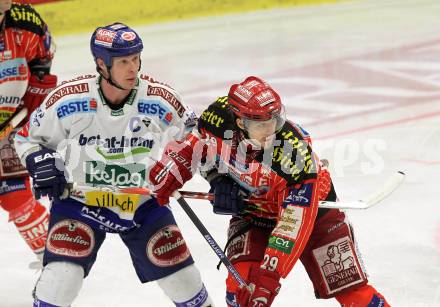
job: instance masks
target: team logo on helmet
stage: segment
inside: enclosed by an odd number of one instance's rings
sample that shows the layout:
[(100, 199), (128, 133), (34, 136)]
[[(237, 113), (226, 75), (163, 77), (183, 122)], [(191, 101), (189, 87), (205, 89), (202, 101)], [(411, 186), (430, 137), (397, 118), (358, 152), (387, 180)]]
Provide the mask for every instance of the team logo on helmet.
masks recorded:
[(133, 32), (124, 32), (121, 34), (121, 38), (126, 41), (131, 41), (135, 39), (136, 38), (136, 34)]
[(255, 98), (259, 103), (260, 106), (263, 107), (272, 103), (275, 102), (276, 99), (273, 94), (270, 90), (267, 90), (255, 96)]
[(245, 86), (250, 89), (251, 89), (256, 86), (262, 85), (267, 86), (267, 84), (261, 80), (252, 80), (248, 82), (245, 82), (244, 85)]
[(116, 32), (104, 29), (99, 29), (96, 34), (95, 43), (99, 45), (107, 46), (108, 47), (112, 46), (113, 41), (116, 35)]
[(253, 95), (253, 92), (252, 92), (248, 89), (245, 87), (241, 85), (239, 85), (236, 89), (234, 93), (234, 94), (242, 100), (244, 101), (242, 102), (248, 102)]

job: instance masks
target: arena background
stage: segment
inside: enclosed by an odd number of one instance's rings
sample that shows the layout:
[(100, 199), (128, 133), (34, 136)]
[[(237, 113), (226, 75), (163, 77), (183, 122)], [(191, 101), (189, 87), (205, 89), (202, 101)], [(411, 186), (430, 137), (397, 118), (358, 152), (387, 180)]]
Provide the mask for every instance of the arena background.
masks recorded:
[(23, 0), (20, 2), (38, 4), (38, 11), (49, 26), (54, 36), (68, 34), (93, 31), (96, 26), (119, 21), (132, 25), (141, 25), (206, 16), (219, 15), (268, 9), (281, 8), (304, 5), (315, 5), (329, 3), (341, 2), (341, 0), (242, 0), (238, 1), (232, 0), (168, 0), (164, 1), (116, 0), (76, 0), (70, 1), (58, 0)]
[[(186, 12), (201, 11), (195, 4), (190, 10), (188, 1), (166, 1), (170, 13), (158, 23), (146, 25), (157, 14), (140, 13), (145, 2), (149, 12), (166, 12), (165, 8), (153, 8), (154, 1), (90, 1), (55, 2), (35, 6), (45, 18), (56, 37), (57, 50), (52, 69), (60, 81), (96, 71), (90, 52), (90, 34), (95, 26), (118, 20), (130, 23), (142, 37), (146, 46), (142, 54), (143, 71), (156, 79), (170, 84), (181, 93), (187, 103), (199, 114), (218, 96), (226, 94), (230, 85), (249, 75), (257, 75), (268, 81), (280, 94), (286, 107), (287, 116), (309, 131), (314, 141), (314, 149), (320, 157), (328, 159), (339, 198), (344, 201), (364, 199), (384, 183), (385, 178), (398, 169), (407, 172), (406, 182), (392, 195), (376, 207), (366, 210), (350, 210), (347, 214), (354, 227), (371, 283), (383, 292), (393, 307), (427, 307), (440, 306), (440, 213), (437, 194), (440, 177), (440, 0), (369, 0), (341, 1), (336, 4), (285, 5), (272, 0), (273, 6), (265, 5), (252, 12), (245, 10), (215, 11), (208, 13), (215, 16), (175, 13), (185, 7)], [(138, 282), (126, 249), (117, 235), (109, 235), (102, 247), (95, 265), (73, 307), (105, 306), (110, 307), (173, 306), (154, 283), (145, 285)], [(7, 223), (7, 213), (0, 211), (0, 275), (0, 307), (23, 307), (32, 305), (32, 290), (38, 275), (26, 267), (35, 259), (18, 235), (13, 223)], [(171, 206), (216, 306), (224, 306), (224, 282), (227, 272), (224, 268), (216, 270), (217, 257), (176, 202), (171, 199)], [(302, 265), (298, 263), (283, 283), (273, 307), (299, 306), (328, 307), (340, 306), (335, 300), (315, 300), (311, 283)], [(210, 203), (202, 200), (189, 200), (191, 206), (221, 246), (226, 243), (227, 217), (212, 214)], [(199, 176), (195, 176), (182, 190), (209, 191), (209, 185)], [(130, 8), (133, 13), (121, 13)], [(199, 2), (218, 4), (213, 1)]]

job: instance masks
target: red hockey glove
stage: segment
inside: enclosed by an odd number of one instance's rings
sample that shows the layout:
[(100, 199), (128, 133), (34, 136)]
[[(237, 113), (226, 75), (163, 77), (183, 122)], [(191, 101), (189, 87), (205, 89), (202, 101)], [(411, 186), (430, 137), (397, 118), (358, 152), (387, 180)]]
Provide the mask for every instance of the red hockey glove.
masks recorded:
[(240, 307), (267, 307), (271, 305), (275, 297), (278, 293), (281, 286), (280, 281), (280, 276), (277, 272), (269, 271), (265, 269), (260, 268), (259, 264), (251, 267), (248, 280), (249, 287), (240, 287), (236, 294), (236, 300)]
[(57, 76), (49, 74), (43, 76), (41, 80), (37, 75), (31, 75), (25, 95), (23, 97), (24, 104), (28, 111), (28, 116), (25, 121), (27, 121), (30, 114), (40, 105), (51, 90), (56, 87), (57, 81)]
[(192, 155), (193, 151), (192, 147), (181, 142), (176, 141), (172, 141), (166, 147), (161, 160), (157, 162), (151, 169), (149, 175), (150, 182), (154, 185), (154, 192), (156, 193), (158, 202), (161, 205), (165, 205), (169, 203), (169, 198), (173, 192), (181, 188), (185, 182), (192, 178)]
[(332, 180), (331, 179), (330, 174), (325, 164), (320, 164), (320, 168), (319, 168), (317, 184), (318, 184), (318, 200), (321, 201), (326, 200), (327, 196), (331, 189)]

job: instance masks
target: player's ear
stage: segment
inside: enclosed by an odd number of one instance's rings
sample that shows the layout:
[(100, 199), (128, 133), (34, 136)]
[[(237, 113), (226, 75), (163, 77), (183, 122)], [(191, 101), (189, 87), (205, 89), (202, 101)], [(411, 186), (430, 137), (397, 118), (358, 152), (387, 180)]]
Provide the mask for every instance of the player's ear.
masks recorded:
[(97, 58), (96, 61), (97, 64), (99, 69), (100, 69), (101, 73), (105, 74), (104, 75), (104, 77), (107, 77), (108, 75), (107, 68), (104, 62), (101, 58)]
[(245, 129), (243, 121), (241, 118), (236, 118), (236, 123), (239, 128), (243, 130)]

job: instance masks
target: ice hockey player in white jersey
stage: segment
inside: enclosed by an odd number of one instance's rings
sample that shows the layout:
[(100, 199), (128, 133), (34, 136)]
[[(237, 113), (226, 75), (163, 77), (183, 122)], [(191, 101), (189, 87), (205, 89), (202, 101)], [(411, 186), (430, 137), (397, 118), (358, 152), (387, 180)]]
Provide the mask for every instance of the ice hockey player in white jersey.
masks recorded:
[[(114, 24), (97, 28), (91, 36), (91, 49), (99, 75), (82, 76), (63, 83), (54, 90), (31, 116), (30, 121), (15, 137), (15, 143), (18, 154), (32, 176), (34, 188), (38, 195), (48, 195), (52, 200), (49, 230), (43, 264), (44, 268), (34, 290), (34, 307), (70, 306), (79, 292), (84, 278), (88, 275), (107, 233), (118, 233), (129, 250), (137, 275), (142, 283), (155, 280), (176, 306), (213, 306), (186, 244), (169, 207), (158, 205), (155, 197), (110, 192), (108, 186), (129, 187), (147, 186), (149, 168), (160, 155), (164, 144), (171, 140), (184, 138), (196, 123), (196, 115), (183, 103), (179, 94), (170, 87), (139, 73), (141, 65), (140, 54), (143, 48), (142, 40), (134, 30), (121, 23)], [(75, 183), (74, 188), (65, 196), (69, 183)]]

